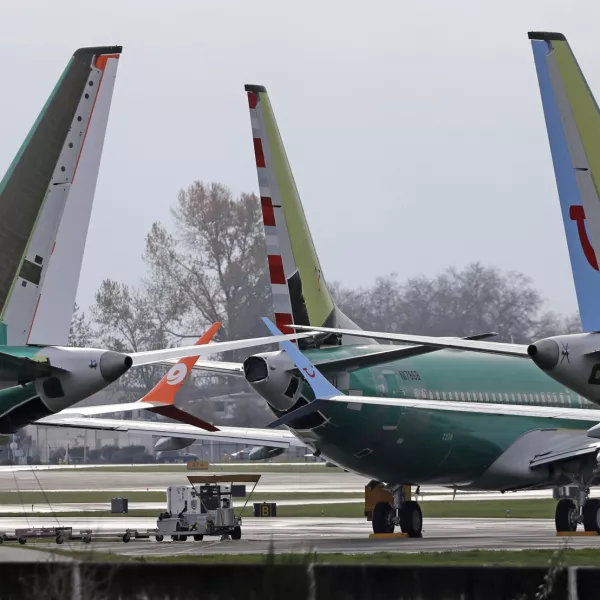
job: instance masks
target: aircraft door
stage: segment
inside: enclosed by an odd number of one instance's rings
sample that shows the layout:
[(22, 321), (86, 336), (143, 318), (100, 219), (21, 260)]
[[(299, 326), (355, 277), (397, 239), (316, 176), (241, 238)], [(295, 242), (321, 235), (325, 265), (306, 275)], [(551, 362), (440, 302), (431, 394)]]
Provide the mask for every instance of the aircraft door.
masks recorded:
[(384, 394), (393, 398), (402, 398), (406, 397), (405, 389), (397, 372), (390, 370), (386, 370), (382, 372), (384, 383)]

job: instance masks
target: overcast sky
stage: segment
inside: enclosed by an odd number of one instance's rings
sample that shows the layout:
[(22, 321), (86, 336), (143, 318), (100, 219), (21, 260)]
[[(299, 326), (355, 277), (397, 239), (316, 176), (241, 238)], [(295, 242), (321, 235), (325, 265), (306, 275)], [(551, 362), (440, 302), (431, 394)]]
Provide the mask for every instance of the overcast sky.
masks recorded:
[(599, 2), (554, 0), (506, 0), (492, 4), (479, 0), (427, 1), (277, 0), (104, 0), (100, 3), (83, 3), (77, 0), (31, 0), (3, 5), (0, 26), (3, 77), (0, 98), (0, 171), (5, 171), (75, 48), (88, 45), (123, 44), (124, 52), (119, 68), (77, 301), (86, 308), (104, 277), (135, 283), (144, 272), (143, 240), (153, 221), (169, 221), (169, 209), (179, 189), (197, 179), (227, 183), (234, 192), (258, 191), (244, 83), (264, 84), (269, 91), (326, 277), (350, 285), (370, 285), (376, 276), (395, 271), (401, 279), (420, 274), (431, 276), (452, 265), (460, 267), (474, 260), (531, 276), (553, 309), (570, 313), (576, 305), (532, 54), (527, 30), (562, 31), (568, 38), (593, 90), (600, 96)]

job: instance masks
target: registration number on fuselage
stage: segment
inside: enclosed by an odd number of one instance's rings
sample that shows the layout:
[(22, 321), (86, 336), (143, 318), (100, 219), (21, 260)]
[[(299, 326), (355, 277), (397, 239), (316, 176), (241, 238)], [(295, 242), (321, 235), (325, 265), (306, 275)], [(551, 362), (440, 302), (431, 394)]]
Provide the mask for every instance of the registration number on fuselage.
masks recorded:
[(421, 378), (418, 372), (413, 370), (408, 370), (406, 371), (399, 371), (399, 373), (402, 379), (403, 380), (407, 381), (408, 380), (421, 380)]

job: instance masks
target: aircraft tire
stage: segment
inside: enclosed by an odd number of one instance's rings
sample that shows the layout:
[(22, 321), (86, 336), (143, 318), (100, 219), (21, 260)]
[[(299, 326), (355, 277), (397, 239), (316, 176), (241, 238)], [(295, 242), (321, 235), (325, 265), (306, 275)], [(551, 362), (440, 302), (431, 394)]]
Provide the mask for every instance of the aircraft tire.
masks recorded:
[(237, 540), (241, 539), (241, 528), (240, 526), (236, 526), (230, 531), (230, 535), (232, 540)]
[(393, 516), (393, 510), (391, 505), (387, 502), (379, 502), (375, 504), (373, 511), (372, 524), (374, 534), (393, 533), (394, 529)]
[(600, 499), (592, 498), (587, 500), (583, 508), (583, 523), (585, 531), (591, 531), (600, 532)]
[(402, 504), (400, 510), (400, 525), (402, 533), (407, 533), (411, 537), (418, 538), (422, 537), (422, 513), (418, 502), (414, 501), (409, 501)]
[(575, 531), (577, 527), (577, 523), (574, 517), (577, 511), (576, 503), (571, 499), (567, 498), (563, 498), (557, 503), (555, 515), (555, 523), (557, 532), (564, 532)]

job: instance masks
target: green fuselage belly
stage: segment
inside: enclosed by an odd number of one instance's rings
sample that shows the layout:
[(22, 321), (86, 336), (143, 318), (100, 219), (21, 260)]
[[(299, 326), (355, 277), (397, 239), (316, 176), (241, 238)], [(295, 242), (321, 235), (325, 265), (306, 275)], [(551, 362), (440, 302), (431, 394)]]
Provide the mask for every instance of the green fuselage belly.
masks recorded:
[[(477, 481), (496, 459), (521, 435), (531, 430), (547, 428), (589, 429), (590, 422), (582, 421), (444, 411), (427, 411), (390, 406), (363, 405), (359, 410), (348, 409), (346, 405), (337, 405), (322, 411), (331, 422), (311, 431), (324, 455), (348, 469), (382, 481), (421, 484), (469, 484)], [(356, 371), (348, 375), (338, 374), (333, 381), (342, 392), (354, 395), (445, 400), (585, 408), (598, 408), (547, 376), (528, 360), (456, 351), (440, 351), (431, 354)], [(363, 346), (306, 351), (311, 361), (319, 362), (368, 352)], [(312, 397), (306, 386), (303, 390), (308, 397)]]

